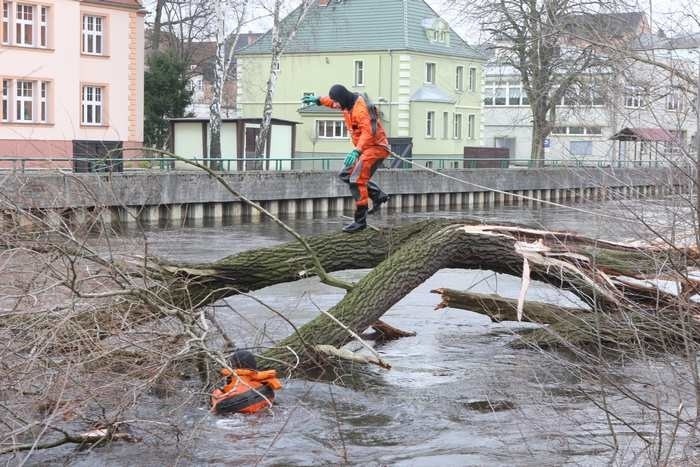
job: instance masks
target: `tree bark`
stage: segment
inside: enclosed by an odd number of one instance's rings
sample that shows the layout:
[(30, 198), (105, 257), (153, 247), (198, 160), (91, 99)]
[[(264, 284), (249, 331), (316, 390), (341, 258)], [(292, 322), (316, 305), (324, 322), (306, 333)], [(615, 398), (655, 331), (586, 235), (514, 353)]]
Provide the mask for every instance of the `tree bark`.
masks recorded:
[[(322, 367), (327, 358), (316, 350), (320, 345), (340, 348), (375, 323), (397, 302), (441, 269), (454, 268), (491, 271), (518, 276), (530, 271), (523, 279), (524, 284), (534, 279), (574, 293), (589, 307), (590, 312), (525, 302), (524, 319), (550, 325), (527, 336), (529, 341), (547, 345), (566, 343), (583, 344), (598, 341), (612, 344), (617, 337), (622, 344), (645, 340), (664, 346), (678, 343), (679, 330), (690, 329), (697, 336), (700, 305), (664, 291), (641, 280), (647, 277), (673, 277), (687, 290), (695, 290), (698, 284), (676, 273), (683, 267), (696, 266), (698, 253), (693, 249), (663, 249), (653, 246), (633, 246), (593, 239), (569, 233), (545, 231), (514, 225), (484, 225), (476, 221), (430, 220), (377, 231), (369, 230), (351, 235), (340, 233), (320, 235), (306, 239), (325, 272), (375, 268), (349, 290), (338, 304), (303, 326), (261, 356), (265, 365), (281, 370), (295, 368)], [(226, 297), (314, 275), (315, 262), (298, 242), (240, 253), (207, 264), (177, 264), (150, 259), (151, 280), (160, 284), (149, 291), (163, 307), (181, 314), (206, 306)], [(106, 306), (103, 313), (89, 312), (80, 330), (89, 325), (96, 327), (95, 337), (108, 336), (112, 325), (119, 332), (124, 332), (126, 320), (142, 324), (159, 316), (153, 299), (143, 300), (144, 305), (152, 304), (145, 315), (137, 312), (138, 295), (128, 297), (127, 307), (120, 314), (115, 306)], [(483, 313), (498, 321), (516, 318), (513, 300), (443, 291), (443, 304), (460, 307)], [(641, 337), (629, 325), (636, 325), (645, 334)]]
[[(459, 291), (451, 289), (434, 289), (430, 293), (441, 294), (442, 300), (435, 309), (453, 308), (462, 309), (486, 315), (494, 322), (511, 321), (518, 321), (517, 314), (518, 300), (504, 298), (494, 294), (483, 294)], [(589, 310), (578, 308), (570, 308), (544, 303), (532, 301), (528, 301), (524, 303), (523, 321), (532, 323), (547, 324), (557, 323), (572, 316), (591, 315)]]

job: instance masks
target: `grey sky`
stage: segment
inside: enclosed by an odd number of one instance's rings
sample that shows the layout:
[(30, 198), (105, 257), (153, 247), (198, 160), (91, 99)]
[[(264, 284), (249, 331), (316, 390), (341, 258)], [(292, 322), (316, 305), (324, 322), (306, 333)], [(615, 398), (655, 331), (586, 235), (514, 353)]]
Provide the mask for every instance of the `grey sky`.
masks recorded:
[[(660, 28), (672, 34), (681, 34), (695, 32), (700, 32), (700, 0), (648, 0), (638, 4), (638, 10), (642, 10), (651, 15), (652, 30), (656, 31)], [(478, 24), (474, 24), (455, 13), (456, 8), (449, 8), (449, 0), (426, 0), (432, 7), (451, 24), (453, 28), (469, 42), (473, 43), (481, 41)], [(262, 19), (250, 25), (250, 29), (256, 32), (261, 32), (269, 29), (270, 19)], [(298, 0), (290, 0), (284, 6), (290, 10), (298, 4)], [(152, 8), (153, 0), (143, 0), (146, 8)], [(253, 0), (257, 2), (270, 3), (270, 0)]]

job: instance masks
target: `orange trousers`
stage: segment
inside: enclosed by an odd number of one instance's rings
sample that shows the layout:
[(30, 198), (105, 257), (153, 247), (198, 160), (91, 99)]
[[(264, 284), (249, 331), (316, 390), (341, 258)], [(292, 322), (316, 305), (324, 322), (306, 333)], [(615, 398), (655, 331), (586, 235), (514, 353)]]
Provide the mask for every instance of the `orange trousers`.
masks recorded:
[(391, 153), (384, 147), (371, 147), (364, 151), (354, 165), (345, 168), (340, 172), (339, 177), (342, 181), (349, 184), (351, 192), (356, 202), (356, 206), (368, 206), (370, 197), (374, 199), (380, 197), (383, 193), (377, 184), (370, 180), (377, 169), (381, 164)]

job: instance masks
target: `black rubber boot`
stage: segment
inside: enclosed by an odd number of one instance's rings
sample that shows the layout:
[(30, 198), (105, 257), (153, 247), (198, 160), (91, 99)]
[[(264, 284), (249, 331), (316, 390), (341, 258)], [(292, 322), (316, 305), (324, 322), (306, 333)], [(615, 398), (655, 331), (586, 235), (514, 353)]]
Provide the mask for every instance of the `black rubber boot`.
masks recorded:
[(389, 201), (390, 199), (389, 195), (385, 193), (381, 192), (377, 198), (372, 198), (372, 208), (368, 210), (368, 214), (373, 214), (379, 211), (382, 204), (383, 204)]
[(357, 206), (354, 216), (354, 222), (344, 227), (343, 231), (348, 233), (352, 233), (363, 230), (367, 227), (367, 222), (366, 222), (368, 210), (368, 206)]

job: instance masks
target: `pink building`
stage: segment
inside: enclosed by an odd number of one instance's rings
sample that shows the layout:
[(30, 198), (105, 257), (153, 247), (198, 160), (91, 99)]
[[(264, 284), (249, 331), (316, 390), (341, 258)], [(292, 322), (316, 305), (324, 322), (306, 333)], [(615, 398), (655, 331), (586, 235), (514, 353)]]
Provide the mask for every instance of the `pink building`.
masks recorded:
[(113, 148), (141, 146), (143, 139), (144, 12), (138, 0), (0, 0), (2, 19), (0, 26), (0, 80), (2, 87), (2, 98), (0, 110), (0, 158), (28, 158), (42, 160), (31, 165), (71, 167), (72, 163), (50, 164), (46, 158), (76, 158), (98, 156)]

